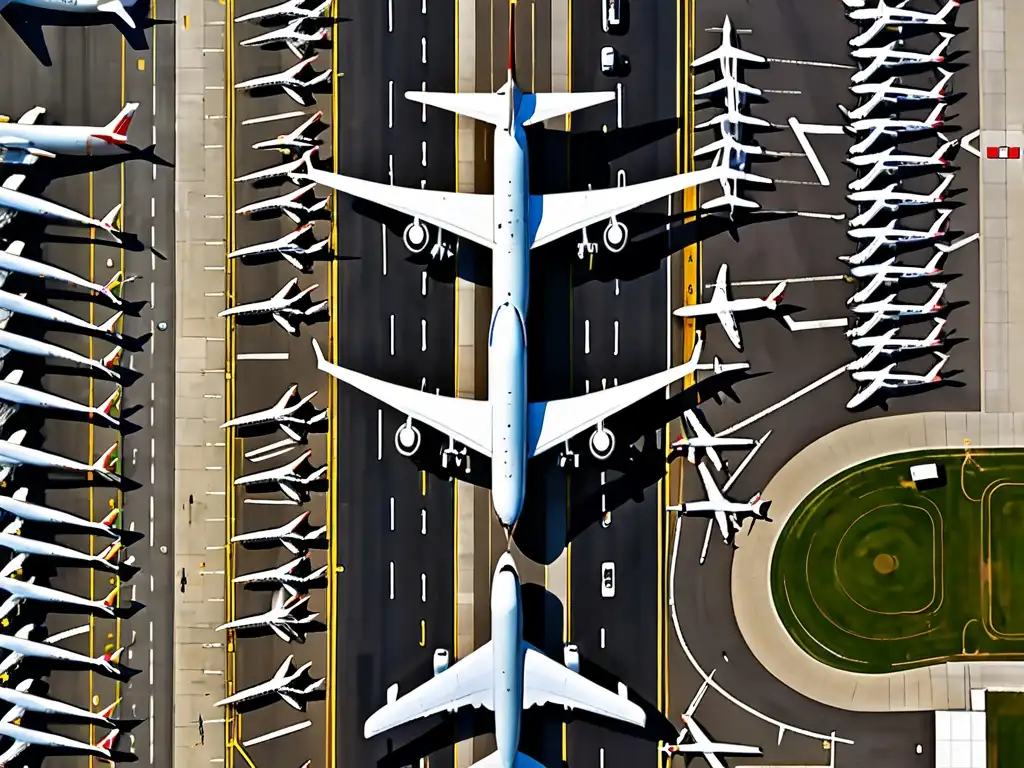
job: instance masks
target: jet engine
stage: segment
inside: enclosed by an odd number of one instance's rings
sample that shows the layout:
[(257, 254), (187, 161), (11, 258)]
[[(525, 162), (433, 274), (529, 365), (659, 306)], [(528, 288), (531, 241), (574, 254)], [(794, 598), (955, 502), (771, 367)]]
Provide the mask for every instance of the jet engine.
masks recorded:
[(628, 228), (613, 216), (604, 230), (603, 235), (603, 241), (606, 248), (613, 253), (619, 253), (624, 249), (628, 241)]
[(434, 650), (433, 659), (433, 673), (435, 677), (441, 674), (449, 668), (449, 654), (448, 650), (441, 648)]
[(418, 450), (421, 444), (421, 432), (413, 424), (410, 418), (400, 426), (395, 434), (395, 446), (397, 451), (403, 456), (410, 457), (414, 455)]
[(415, 218), (405, 229), (403, 233), (403, 240), (406, 247), (411, 253), (421, 253), (426, 249), (429, 239), (429, 233), (426, 226), (417, 218)]
[(610, 430), (606, 429), (603, 422), (599, 422), (598, 426), (591, 435), (589, 439), (589, 449), (594, 458), (598, 460), (605, 460), (610, 457), (614, 450), (616, 445), (615, 436)]

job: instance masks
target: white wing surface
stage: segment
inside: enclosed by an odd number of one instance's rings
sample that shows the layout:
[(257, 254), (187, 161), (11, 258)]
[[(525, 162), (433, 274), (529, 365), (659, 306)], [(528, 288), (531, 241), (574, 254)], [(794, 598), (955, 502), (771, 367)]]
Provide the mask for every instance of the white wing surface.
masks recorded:
[(524, 709), (537, 705), (554, 704), (586, 711), (643, 727), (646, 720), (645, 713), (637, 704), (575, 673), (532, 647), (528, 647), (525, 652), (524, 671)]

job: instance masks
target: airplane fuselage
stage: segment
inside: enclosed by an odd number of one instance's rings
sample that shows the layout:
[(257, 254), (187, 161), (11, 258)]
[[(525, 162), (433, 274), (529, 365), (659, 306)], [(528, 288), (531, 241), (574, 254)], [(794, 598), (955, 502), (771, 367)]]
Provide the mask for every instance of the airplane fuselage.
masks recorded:
[(61, 359), (94, 368), (101, 368), (108, 373), (111, 372), (92, 359), (56, 345), (25, 337), (0, 329), (0, 349), (5, 350), (0, 353), (0, 358), (8, 351), (13, 351), (23, 354)]
[(6, 441), (0, 441), (0, 466), (9, 466), (26, 465), (89, 472), (93, 471), (94, 467), (65, 457)]
[(102, 567), (107, 570), (116, 571), (116, 565), (110, 564), (98, 557), (56, 544), (40, 541), (23, 536), (0, 532), (0, 547), (19, 554), (36, 555), (92, 564)]
[(495, 737), (501, 768), (514, 768), (519, 742), (524, 693), (524, 666), (525, 650), (522, 640), (522, 618), (520, 581), (511, 555), (504, 553), (493, 577), (490, 603), (492, 628), (491, 633), (493, 652), (493, 706), (495, 725)]
[(113, 539), (119, 538), (117, 533), (111, 528), (100, 523), (87, 520), (78, 517), (70, 513), (20, 500), (9, 496), (0, 498), (0, 509), (8, 514), (28, 522), (50, 525), (58, 525), (92, 531), (95, 535), (100, 535)]
[(49, 715), (80, 718), (97, 724), (110, 726), (111, 722), (106, 718), (81, 708), (66, 703), (14, 689), (0, 687), (0, 699), (14, 706), (33, 712)]
[(39, 658), (100, 668), (101, 666), (96, 659), (51, 644), (34, 641), (10, 635), (0, 635), (0, 649), (16, 654), (22, 657)]
[[(31, 147), (59, 155), (86, 156), (103, 156), (123, 153), (127, 150), (126, 146), (101, 135), (106, 129), (99, 127), (94, 127), (24, 124), (10, 122), (0, 125), (0, 136), (22, 139)], [(64, 0), (39, 0), (35, 2), (25, 2), (25, 0), (14, 0), (22, 4), (66, 10)]]
[(0, 722), (0, 735), (16, 741), (39, 747), (47, 748), (72, 750), (102, 757), (109, 757), (111, 753), (107, 749), (84, 742), (80, 742), (70, 738), (53, 733), (33, 730), (7, 722)]
[(81, 597), (73, 594), (7, 577), (0, 577), (0, 590), (22, 600), (32, 600), (101, 610), (105, 613), (112, 615), (111, 609), (100, 602)]
[[(53, 202), (14, 190), (0, 188), (0, 207), (33, 215), (46, 219), (63, 223), (70, 226), (95, 227), (101, 227), (100, 221)], [(4, 129), (0, 127), (0, 134)]]
[(67, 312), (46, 306), (17, 295), (4, 291), (0, 291), (0, 308), (18, 314), (60, 324), (70, 325), (74, 327), (97, 332), (102, 332), (100, 328)]

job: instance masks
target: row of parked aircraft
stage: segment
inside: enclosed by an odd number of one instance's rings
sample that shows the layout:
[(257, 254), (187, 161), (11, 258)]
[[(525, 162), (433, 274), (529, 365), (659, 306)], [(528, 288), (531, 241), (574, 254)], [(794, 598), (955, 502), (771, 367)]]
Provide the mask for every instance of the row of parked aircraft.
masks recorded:
[[(927, 386), (940, 381), (947, 354), (942, 351), (947, 344), (943, 297), (948, 285), (941, 280), (943, 264), (951, 250), (948, 221), (954, 209), (953, 163), (961, 142), (945, 139), (932, 153), (916, 154), (902, 149), (905, 142), (934, 137), (945, 122), (945, 110), (956, 96), (951, 87), (950, 47), (958, 0), (950, 0), (934, 13), (912, 9), (906, 4), (868, 6), (864, 0), (846, 0), (848, 18), (863, 29), (849, 41), (852, 57), (862, 67), (853, 76), (850, 89), (860, 102), (854, 109), (838, 106), (847, 121), (845, 131), (856, 139), (845, 162), (859, 173), (849, 185), (848, 201), (858, 206), (858, 214), (849, 220), (848, 236), (858, 244), (855, 253), (842, 256), (859, 287), (847, 302), (859, 323), (846, 332), (858, 357), (848, 368), (859, 389), (846, 406), (856, 410), (885, 390)], [(898, 359), (931, 350), (938, 361), (923, 375), (896, 370)], [(904, 47), (907, 36), (937, 31), (940, 40), (929, 52), (916, 52)], [(932, 318), (933, 324), (925, 335), (899, 336), (904, 318)], [(903, 187), (905, 179), (936, 173), (938, 182), (930, 192), (912, 192)], [(899, 298), (901, 289), (929, 284), (932, 296), (920, 304)], [(929, 246), (933, 256), (921, 266), (900, 261), (904, 253)], [(908, 227), (900, 218), (931, 212), (935, 217), (927, 228)], [(935, 83), (915, 88), (906, 78), (923, 73), (934, 73)], [(925, 118), (907, 117), (910, 112), (929, 109)]]
[[(0, 673), (9, 684), (0, 688), (0, 700), (10, 707), (0, 715), (0, 737), (7, 743), (0, 755), (0, 765), (9, 765), (31, 747), (44, 754), (84, 754), (108, 760), (126, 759), (117, 749), (118, 736), (140, 722), (115, 718), (120, 699), (96, 712), (45, 696), (47, 685), (38, 679), (56, 668), (88, 669), (124, 682), (136, 672), (119, 664), (124, 648), (92, 658), (60, 646), (63, 641), (90, 630), (88, 625), (48, 638), (41, 622), (24, 623), (26, 618), (54, 612), (118, 618), (141, 607), (119, 600), (120, 587), (139, 571), (125, 547), (142, 536), (119, 528), (120, 510), (115, 508), (97, 522), (29, 499), (31, 489), (24, 485), (0, 498), (3, 526), (0, 530), (0, 547), (13, 555), (0, 569), (0, 619), (15, 632), (0, 635)], [(126, 345), (135, 342), (123, 336), (119, 327), (125, 312), (138, 311), (122, 298), (123, 287), (136, 279), (119, 272), (104, 284), (29, 256), (24, 241), (12, 240), (0, 248), (0, 360), (18, 359), (0, 382), (0, 426), (18, 412), (30, 409), (66, 418), (82, 418), (119, 431), (123, 426), (119, 411), (125, 375), (119, 365)], [(46, 110), (37, 106), (17, 120), (0, 122), (0, 163), (27, 167), (62, 157), (113, 156), (127, 161), (143, 152), (129, 143), (128, 132), (138, 104), (128, 104), (105, 126), (46, 125), (39, 122)], [(30, 431), (21, 428), (0, 439), (0, 480), (9, 486), (21, 467), (80, 474), (118, 484), (118, 440), (93, 461), (80, 461), (23, 444)], [(120, 243), (119, 206), (99, 220), (20, 190), (28, 172), (8, 175), (0, 186), (0, 226), (6, 225), (19, 213), (38, 217), (45, 222), (104, 231)], [(113, 381), (112, 391), (97, 405), (88, 405), (26, 385), (24, 364), (37, 359), (73, 363)], [(112, 309), (110, 317), (100, 324), (32, 299), (8, 285), (19, 278), (34, 278), (77, 288)], [(94, 600), (52, 587), (40, 580), (52, 566), (89, 568), (113, 575), (118, 582), (106, 596)], [(84, 334), (112, 345), (112, 351), (95, 360), (60, 345), (9, 330), (10, 320), (21, 317), (37, 328), (40, 320), (55, 330)], [(97, 742), (84, 742), (45, 730), (48, 722), (78, 722), (111, 729)], [(53, 541), (54, 533), (98, 536), (110, 542), (96, 554)], [(98, 10), (124, 10), (121, 2), (99, 4)]]

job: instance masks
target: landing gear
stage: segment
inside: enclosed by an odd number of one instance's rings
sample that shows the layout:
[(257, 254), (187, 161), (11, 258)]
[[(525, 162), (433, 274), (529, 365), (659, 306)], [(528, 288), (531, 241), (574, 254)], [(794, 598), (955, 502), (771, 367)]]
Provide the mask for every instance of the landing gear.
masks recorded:
[(441, 460), (442, 468), (448, 469), (450, 460), (456, 468), (460, 468), (465, 467), (464, 471), (467, 475), (471, 473), (470, 460), (467, 447), (456, 448), (454, 438), (449, 437), (449, 446), (441, 451)]
[(563, 449), (560, 453), (558, 459), (558, 467), (563, 468), (571, 467), (574, 468), (579, 468), (580, 460), (579, 454), (571, 449), (568, 441), (566, 441)]

